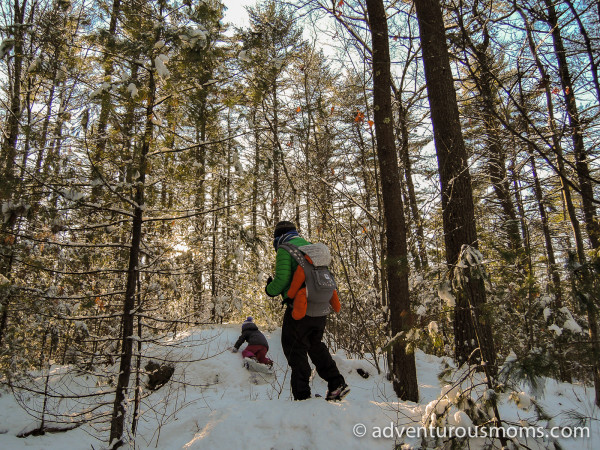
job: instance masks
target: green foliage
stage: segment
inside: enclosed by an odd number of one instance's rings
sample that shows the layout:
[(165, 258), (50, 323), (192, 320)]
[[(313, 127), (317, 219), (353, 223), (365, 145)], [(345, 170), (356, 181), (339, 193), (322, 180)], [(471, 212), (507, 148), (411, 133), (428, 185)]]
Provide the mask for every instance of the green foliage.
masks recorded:
[(544, 378), (553, 374), (553, 363), (548, 355), (538, 350), (518, 358), (513, 354), (509, 355), (501, 369), (498, 376), (499, 382), (506, 385), (512, 385), (517, 386), (524, 382), (529, 388), (529, 392), (539, 395), (543, 394), (545, 382)]

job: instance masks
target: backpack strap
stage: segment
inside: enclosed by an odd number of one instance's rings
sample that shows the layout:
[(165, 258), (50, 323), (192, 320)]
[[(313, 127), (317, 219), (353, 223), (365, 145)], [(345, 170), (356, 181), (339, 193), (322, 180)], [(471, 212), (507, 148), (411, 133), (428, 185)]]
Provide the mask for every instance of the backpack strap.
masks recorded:
[(308, 263), (304, 255), (299, 249), (298, 247), (292, 244), (288, 243), (279, 244), (279, 248), (282, 248), (288, 252), (304, 270), (307, 267)]

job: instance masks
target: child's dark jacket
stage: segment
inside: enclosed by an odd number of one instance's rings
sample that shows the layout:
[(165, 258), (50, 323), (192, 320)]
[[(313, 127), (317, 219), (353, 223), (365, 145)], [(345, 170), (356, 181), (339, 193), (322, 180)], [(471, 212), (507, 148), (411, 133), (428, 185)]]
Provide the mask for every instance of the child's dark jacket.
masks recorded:
[(248, 342), (248, 345), (263, 345), (268, 349), (269, 347), (268, 342), (265, 336), (260, 332), (256, 324), (249, 322), (251, 323), (244, 323), (242, 326), (242, 333), (236, 342), (234, 346), (237, 350), (244, 342)]

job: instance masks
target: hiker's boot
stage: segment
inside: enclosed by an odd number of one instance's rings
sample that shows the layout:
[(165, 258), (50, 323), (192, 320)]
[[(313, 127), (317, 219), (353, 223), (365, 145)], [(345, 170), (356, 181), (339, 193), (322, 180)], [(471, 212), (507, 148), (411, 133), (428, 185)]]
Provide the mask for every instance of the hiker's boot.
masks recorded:
[(344, 383), (337, 388), (331, 391), (328, 391), (326, 395), (326, 400), (329, 401), (338, 401), (343, 399), (350, 391), (350, 390), (349, 386), (345, 383)]

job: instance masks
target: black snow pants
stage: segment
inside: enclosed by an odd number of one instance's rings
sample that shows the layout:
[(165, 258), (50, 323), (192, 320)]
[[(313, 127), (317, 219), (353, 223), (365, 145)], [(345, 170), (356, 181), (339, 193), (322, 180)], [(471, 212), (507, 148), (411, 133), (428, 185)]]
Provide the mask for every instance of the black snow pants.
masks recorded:
[(322, 341), (326, 323), (326, 316), (318, 317), (306, 316), (298, 321), (292, 318), (292, 308), (288, 307), (285, 312), (283, 322), (281, 339), (283, 351), (291, 368), (291, 387), (294, 400), (303, 400), (311, 397), (309, 381), (311, 373), (311, 368), (308, 361), (309, 356), (317, 371), (318, 375), (328, 383), (328, 390), (333, 391), (345, 382), (329, 352), (328, 348)]

